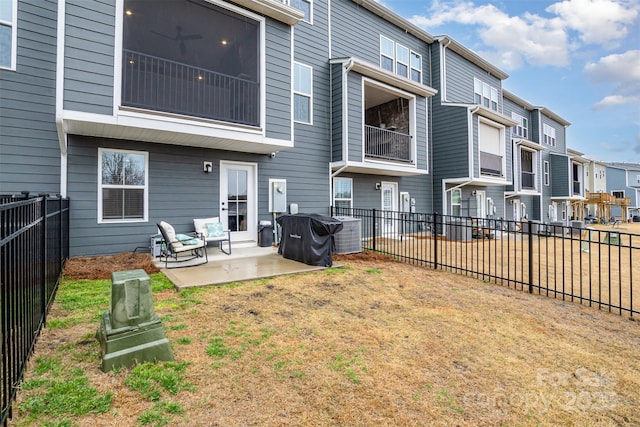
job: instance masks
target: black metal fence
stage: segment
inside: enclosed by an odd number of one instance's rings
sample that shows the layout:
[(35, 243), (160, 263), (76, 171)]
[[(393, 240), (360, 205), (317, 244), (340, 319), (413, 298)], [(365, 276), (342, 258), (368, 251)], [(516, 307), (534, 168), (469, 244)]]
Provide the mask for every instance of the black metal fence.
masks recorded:
[(640, 235), (624, 232), (624, 224), (616, 226), (574, 227), (527, 222), (427, 214), (383, 211), (374, 209), (353, 209), (331, 208), (332, 215), (359, 218), (361, 225), (362, 248), (392, 256), (398, 260), (467, 275), (517, 289), (592, 306), (632, 317), (640, 314)]
[(69, 254), (69, 200), (59, 197), (51, 197), (44, 195), (34, 197), (24, 194), (20, 196), (0, 196), (0, 327), (1, 363), (0, 369), (1, 383), (1, 406), (0, 421), (5, 426), (11, 415), (11, 405), (40, 331), (45, 324), (47, 312), (54, 298), (64, 263)]

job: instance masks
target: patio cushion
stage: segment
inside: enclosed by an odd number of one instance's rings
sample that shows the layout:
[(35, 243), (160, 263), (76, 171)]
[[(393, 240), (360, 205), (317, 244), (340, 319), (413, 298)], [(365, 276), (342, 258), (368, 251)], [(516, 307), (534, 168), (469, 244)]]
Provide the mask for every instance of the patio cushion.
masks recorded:
[(172, 244), (174, 248), (174, 249), (178, 249), (182, 247), (183, 245), (176, 237), (176, 235), (175, 230), (173, 226), (166, 222), (163, 221), (159, 224), (162, 226), (165, 231), (167, 235), (167, 237)]
[(220, 237), (224, 237), (227, 235), (224, 231), (222, 223), (218, 222), (216, 223), (207, 223), (206, 225), (207, 233), (207, 237), (211, 237), (213, 238)]
[(202, 241), (192, 236), (187, 235), (183, 234), (176, 234), (176, 238), (181, 244), (186, 245), (196, 245), (198, 244)]
[(194, 224), (195, 231), (200, 234), (204, 235), (205, 238), (209, 237), (209, 236), (206, 224), (211, 223), (219, 223), (219, 217), (212, 217), (208, 218), (197, 218), (193, 220)]

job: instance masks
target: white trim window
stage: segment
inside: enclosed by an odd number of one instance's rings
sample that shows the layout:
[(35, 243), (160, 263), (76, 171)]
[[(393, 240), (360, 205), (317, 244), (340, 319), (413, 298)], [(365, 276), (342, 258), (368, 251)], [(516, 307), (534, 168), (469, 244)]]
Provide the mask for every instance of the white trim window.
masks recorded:
[(545, 187), (550, 185), (550, 165), (549, 161), (544, 161), (543, 164), (543, 177)]
[(380, 67), (391, 72), (394, 72), (395, 52), (395, 45), (394, 41), (382, 35), (380, 37)]
[(636, 183), (639, 184), (640, 184), (640, 175), (636, 175)]
[(422, 82), (422, 56), (419, 54), (411, 51), (411, 60), (410, 58), (411, 65), (411, 80), (420, 83)]
[(134, 151), (98, 148), (98, 223), (115, 222), (139, 222), (148, 220), (148, 153)]
[(351, 209), (353, 202), (353, 182), (351, 178), (340, 178), (336, 177), (333, 181), (333, 204), (334, 208), (337, 208), (337, 213), (341, 209)]
[(516, 113), (512, 113), (512, 118), (519, 124), (513, 127), (513, 133), (519, 137), (526, 139), (528, 139), (528, 119)]
[(553, 127), (545, 123), (544, 125), (543, 123), (543, 140), (544, 144), (555, 147), (556, 145), (556, 129)]
[(300, 63), (294, 62), (294, 80), (293, 84), (294, 96), (294, 105), (293, 109), (294, 113), (294, 121), (307, 124), (312, 124), (312, 112), (313, 98), (312, 94), (313, 80), (313, 71), (312, 67)]
[(453, 189), (451, 192), (451, 215), (454, 216), (461, 216), (462, 193), (462, 189)]
[(498, 89), (474, 77), (474, 102), (479, 105), (481, 105), (494, 111), (498, 111)]
[(625, 191), (623, 190), (615, 190), (611, 193), (614, 198), (619, 199), (625, 198)]
[(410, 77), (409, 76), (409, 72), (410, 52), (408, 48), (399, 44), (396, 44), (396, 74), (406, 78)]
[(417, 53), (387, 37), (380, 35), (380, 67), (386, 70), (419, 83), (422, 81), (422, 56)]
[(303, 20), (309, 23), (312, 23), (312, 0), (281, 0), (286, 4), (290, 6), (303, 12), (304, 15)]
[(8, 69), (15, 70), (16, 66), (17, 34), (16, 28), (17, 18), (17, 0), (0, 0), (0, 69)]

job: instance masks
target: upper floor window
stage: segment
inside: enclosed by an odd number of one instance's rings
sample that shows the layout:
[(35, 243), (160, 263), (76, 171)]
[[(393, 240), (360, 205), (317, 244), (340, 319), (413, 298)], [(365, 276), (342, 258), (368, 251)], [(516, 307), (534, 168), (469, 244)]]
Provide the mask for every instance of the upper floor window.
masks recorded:
[(312, 68), (309, 66), (295, 62), (294, 65), (294, 80), (293, 84), (294, 94), (294, 120), (298, 122), (307, 123), (312, 123)]
[(243, 9), (230, 5), (225, 7), (202, 0), (162, 0), (162, 7), (158, 7), (156, 2), (136, 0), (124, 0), (123, 39), (122, 105), (132, 107), (253, 126), (260, 126), (261, 109), (261, 44), (264, 19)]
[(552, 146), (556, 146), (556, 129), (551, 126), (547, 124), (543, 124), (543, 142), (548, 145)]
[(398, 43), (391, 39), (381, 35), (380, 38), (380, 67), (391, 72), (420, 83), (422, 79), (422, 59), (421, 55)]
[(148, 165), (148, 153), (123, 150), (100, 149), (99, 154), (98, 173), (99, 177), (98, 222), (146, 221), (148, 213), (148, 181), (147, 177)]
[(640, 184), (640, 175), (637, 175), (636, 178), (636, 183), (639, 184)]
[(414, 52), (411, 52), (411, 80), (421, 83), (422, 79), (422, 56)]
[[(334, 178), (333, 183), (333, 193), (334, 207), (338, 209), (338, 214), (340, 208), (347, 209), (351, 209), (353, 200), (352, 189), (352, 178)], [(346, 212), (344, 213), (350, 214), (350, 212)]]
[(514, 126), (513, 129), (514, 134), (524, 139), (528, 139), (528, 120), (525, 118), (515, 113), (512, 113), (512, 118), (518, 122), (518, 125)]
[(0, 68), (15, 69), (17, 37), (16, 34), (17, 7), (17, 0), (0, 0)]
[(401, 45), (397, 44), (396, 47), (396, 73), (404, 77), (408, 77), (409, 67), (409, 49)]
[(498, 89), (474, 77), (474, 102), (487, 108), (497, 111), (498, 109)]
[(550, 185), (550, 165), (549, 161), (544, 161), (543, 164), (543, 177), (545, 187)]
[(612, 194), (614, 198), (620, 199), (625, 197), (625, 192), (623, 191), (612, 191)]
[(304, 14), (303, 20), (311, 23), (312, 0), (279, 0), (283, 3), (290, 6), (303, 12)]

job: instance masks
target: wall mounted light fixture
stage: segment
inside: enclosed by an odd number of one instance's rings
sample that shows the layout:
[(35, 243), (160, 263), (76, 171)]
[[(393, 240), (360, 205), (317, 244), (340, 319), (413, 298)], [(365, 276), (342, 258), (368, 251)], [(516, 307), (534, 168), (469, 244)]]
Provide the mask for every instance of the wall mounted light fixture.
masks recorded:
[(203, 166), (204, 172), (207, 173), (211, 173), (213, 169), (212, 164), (212, 162), (208, 161), (204, 161)]
[(380, 190), (381, 188), (381, 184), (382, 183), (379, 182), (375, 183), (375, 188), (376, 190)]

